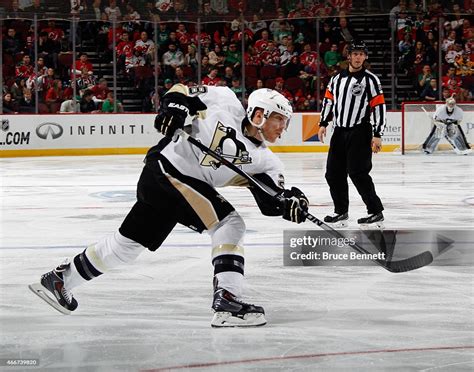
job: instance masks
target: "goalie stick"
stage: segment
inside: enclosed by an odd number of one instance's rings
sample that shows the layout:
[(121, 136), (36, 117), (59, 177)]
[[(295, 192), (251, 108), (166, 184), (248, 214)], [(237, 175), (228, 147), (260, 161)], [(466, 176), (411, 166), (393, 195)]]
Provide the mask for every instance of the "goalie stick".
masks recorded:
[(421, 108), (428, 117), (433, 124), (433, 125), (437, 127), (437, 129), (443, 130), (444, 128), (444, 124), (441, 122), (436, 120), (429, 114), (425, 108), (426, 107), (421, 106)]
[[(249, 181), (249, 183), (271, 196), (280, 202), (282, 202), (284, 198), (275, 191), (266, 185), (258, 181), (253, 177), (216, 152), (212, 150), (179, 128), (175, 134), (175, 138), (180, 136), (198, 148), (204, 153), (212, 157), (233, 171)], [(390, 261), (379, 259), (373, 259), (372, 261), (387, 270), (394, 273), (411, 271), (430, 264), (433, 260), (433, 256), (430, 251), (426, 251), (414, 256), (406, 259), (394, 261)], [(307, 219), (320, 227), (335, 237), (340, 238), (345, 238), (345, 236), (307, 211), (304, 211), (304, 214)], [(366, 254), (372, 253), (356, 243), (353, 244), (349, 243), (347, 245), (359, 253)]]

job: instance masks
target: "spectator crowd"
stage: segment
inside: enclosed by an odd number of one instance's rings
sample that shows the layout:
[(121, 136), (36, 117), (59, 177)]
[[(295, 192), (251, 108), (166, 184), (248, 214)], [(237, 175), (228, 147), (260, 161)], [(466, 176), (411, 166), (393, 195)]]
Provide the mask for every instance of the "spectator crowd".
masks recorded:
[[(79, 19), (75, 35), (77, 55), (72, 54), (72, 27), (69, 21), (39, 20), (37, 33), (32, 21), (13, 17), (21, 17), (22, 11), (31, 11), (31, 7), (22, 8), (13, 0), (10, 12), (12, 18), (3, 22), (3, 113), (36, 112), (36, 96), (40, 113), (73, 112), (111, 112), (124, 110), (124, 105), (115, 98), (104, 72), (116, 62), (117, 77), (124, 80), (142, 102), (142, 112), (156, 111), (161, 98), (174, 83), (218, 85), (227, 86), (243, 101), (252, 90), (265, 86), (276, 89), (289, 99), (296, 111), (316, 110), (330, 77), (347, 67), (347, 44), (358, 36), (351, 22), (353, 3), (349, 0), (306, 1), (302, 0), (272, 0), (253, 2), (230, 0), (204, 0), (200, 9), (196, 0), (160, 0), (152, 2), (117, 0), (75, 0), (70, 11)], [(390, 22), (396, 33), (398, 52), (397, 72), (413, 77), (413, 89), (422, 100), (437, 100), (454, 94), (462, 101), (472, 100), (473, 59), (472, 55), (473, 31), (471, 24), (472, 5), (470, 1), (431, 1), (425, 12), (420, 9), (420, 2), (400, 0), (390, 13)], [(438, 47), (442, 54), (443, 87), (438, 87)], [(36, 0), (32, 5), (34, 11), (44, 12), (46, 4)], [(320, 20), (319, 45), (316, 44), (316, 17)], [(195, 22), (197, 13), (204, 21), (199, 32)], [(438, 45), (439, 31), (444, 35), (442, 45)], [(85, 52), (85, 45), (92, 46), (92, 52)]]
[[(390, 12), (392, 25), (395, 30), (398, 48), (398, 71), (412, 78), (416, 93), (420, 100), (427, 101), (438, 101), (453, 96), (459, 101), (472, 101), (474, 96), (474, 56), (472, 52), (474, 47), (474, 29), (472, 24), (473, 18), (472, 14), (474, 5), (473, 1), (432, 1), (427, 12), (422, 12), (417, 1), (401, 0)], [(437, 77), (441, 67), (442, 72), (441, 80)], [(441, 66), (439, 64), (439, 57), (441, 53)], [(439, 87), (438, 81), (442, 81)]]

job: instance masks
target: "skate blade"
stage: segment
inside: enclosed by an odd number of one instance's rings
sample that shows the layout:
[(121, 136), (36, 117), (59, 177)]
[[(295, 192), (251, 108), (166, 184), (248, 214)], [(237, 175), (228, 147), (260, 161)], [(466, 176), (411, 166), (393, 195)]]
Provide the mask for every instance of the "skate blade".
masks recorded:
[(341, 220), (343, 221), (339, 221), (332, 223), (326, 223), (330, 226), (335, 229), (341, 228), (345, 228), (348, 227), (348, 220)]
[(234, 317), (230, 312), (216, 312), (213, 317), (211, 321), (211, 326), (219, 328), (220, 327), (251, 327), (262, 326), (266, 324), (266, 320), (264, 314), (260, 313), (250, 313), (246, 314), (243, 318)]
[(48, 304), (64, 315), (70, 315), (71, 311), (63, 307), (59, 304), (55, 298), (54, 299), (47, 294), (50, 293), (44, 286), (39, 283), (36, 283), (28, 285), (29, 289)]
[(361, 230), (371, 230), (375, 229), (384, 230), (385, 228), (383, 221), (378, 221), (380, 222), (377, 222), (369, 224), (361, 224), (359, 225)]

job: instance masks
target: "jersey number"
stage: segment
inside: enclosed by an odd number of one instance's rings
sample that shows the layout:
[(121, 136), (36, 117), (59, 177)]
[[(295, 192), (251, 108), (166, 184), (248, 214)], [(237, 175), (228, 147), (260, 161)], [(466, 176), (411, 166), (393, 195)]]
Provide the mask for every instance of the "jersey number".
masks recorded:
[(204, 94), (207, 93), (207, 88), (208, 87), (200, 85), (202, 86), (193, 86), (188, 88), (189, 90), (189, 94), (192, 95)]

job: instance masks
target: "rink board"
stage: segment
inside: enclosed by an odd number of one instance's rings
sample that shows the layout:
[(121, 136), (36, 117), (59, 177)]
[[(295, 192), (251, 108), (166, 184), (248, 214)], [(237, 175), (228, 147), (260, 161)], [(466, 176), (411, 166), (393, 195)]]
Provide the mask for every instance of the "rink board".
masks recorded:
[[(156, 144), (162, 137), (153, 127), (155, 114), (89, 114), (23, 115), (2, 115), (0, 134), (0, 157), (36, 156), (79, 155), (132, 154), (144, 154), (148, 148)], [(332, 126), (328, 127), (326, 142), (321, 144), (317, 135), (320, 113), (296, 113), (292, 118), (287, 132), (271, 149), (277, 152), (326, 152), (332, 133)], [(401, 112), (388, 112), (387, 117), (387, 125), (385, 130), (383, 151), (394, 151), (399, 149), (401, 141)]]

